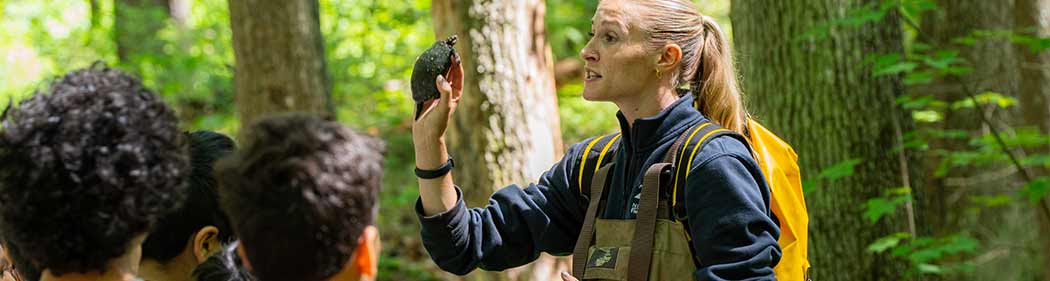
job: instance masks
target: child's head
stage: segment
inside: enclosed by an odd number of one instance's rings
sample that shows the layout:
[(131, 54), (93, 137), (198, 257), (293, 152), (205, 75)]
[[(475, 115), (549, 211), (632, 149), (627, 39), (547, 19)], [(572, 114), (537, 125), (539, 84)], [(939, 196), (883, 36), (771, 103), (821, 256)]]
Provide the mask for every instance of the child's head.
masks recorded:
[(139, 80), (117, 70), (97, 65), (74, 71), (55, 81), (15, 107), (9, 107), (2, 116), (3, 128), (0, 138), (0, 220), (4, 242), (23, 258), (56, 276), (68, 273), (104, 272), (110, 260), (123, 257), (137, 265), (140, 244), (151, 226), (160, 216), (177, 207), (181, 201), (188, 167), (185, 147), (178, 132), (176, 115), (155, 93), (143, 86)]
[(374, 274), (377, 247), (374, 223), (383, 162), (383, 146), (380, 141), (354, 132), (336, 122), (305, 114), (286, 114), (264, 119), (246, 128), (247, 133), (240, 150), (228, 158), (220, 161), (216, 168), (222, 205), (229, 215), (240, 240), (246, 263), (258, 280), (322, 280), (349, 273)]
[(142, 247), (142, 255), (139, 276), (148, 280), (190, 280), (193, 269), (212, 254), (220, 251), (223, 246), (233, 240), (233, 230), (228, 218), (219, 206), (216, 182), (213, 173), (213, 166), (216, 160), (232, 152), (235, 147), (234, 141), (223, 134), (207, 131), (197, 131), (184, 134), (188, 138), (191, 168), (188, 178), (184, 204), (170, 213), (160, 218), (151, 230), (149, 235)]

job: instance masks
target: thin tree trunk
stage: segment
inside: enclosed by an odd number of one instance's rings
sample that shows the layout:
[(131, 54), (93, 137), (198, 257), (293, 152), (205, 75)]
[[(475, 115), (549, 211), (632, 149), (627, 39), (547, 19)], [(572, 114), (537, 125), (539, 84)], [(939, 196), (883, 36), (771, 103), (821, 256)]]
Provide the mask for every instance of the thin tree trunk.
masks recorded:
[(318, 0), (267, 1), (263, 0), (230, 0), (229, 4), (235, 61), (235, 98), (242, 127), (247, 126), (261, 117), (275, 113), (296, 111), (323, 114), (332, 113), (329, 98), (330, 86), (326, 71), (326, 64), (320, 29)]
[[(95, 29), (100, 26), (101, 16), (101, 8), (99, 0), (88, 0), (89, 7), (90, 13), (90, 25), (91, 29)], [(0, 8), (2, 8), (2, 2), (4, 1), (0, 0)]]
[[(442, 39), (454, 34), (460, 37), (456, 47), (462, 58), (465, 74), (464, 90), (462, 99), (449, 133), (449, 151), (462, 163), (473, 163), (457, 170), (457, 182), (464, 190), (465, 199), (470, 206), (482, 206), (495, 190), (511, 184), (523, 185), (535, 181), (561, 157), (562, 150), (551, 49), (546, 41), (544, 24), (545, 8), (543, 0), (464, 0), (460, 1), (432, 1), (432, 10), (436, 39)], [(567, 271), (568, 259), (544, 255), (529, 267), (508, 270), (506, 274), (474, 273), (470, 279), (558, 280), (558, 272)]]
[[(1024, 124), (1037, 127), (1043, 135), (1050, 135), (1050, 50), (1034, 51), (1023, 45), (1019, 45), (1017, 51), (1020, 71), (1019, 92), (1021, 108)], [(1032, 32), (1025, 34), (1043, 37), (1050, 37), (1050, 0), (1016, 0), (1015, 13), (1015, 22), (1016, 28)], [(1040, 244), (1035, 245), (1038, 253), (1043, 253), (1040, 264), (1050, 264), (1050, 217), (1041, 216), (1040, 223)], [(1050, 170), (1045, 167), (1035, 167), (1032, 172), (1037, 176), (1050, 176)], [(1043, 266), (1041, 280), (1050, 281), (1050, 267)], [(1039, 154), (1050, 154), (1050, 143), (1033, 152)]]
[[(879, 2), (875, 0), (787, 0), (775, 1), (753, 0), (733, 0), (731, 15), (736, 48), (742, 69), (742, 85), (753, 115), (787, 140), (799, 154), (799, 163), (804, 179), (814, 179), (822, 169), (849, 159), (861, 159), (853, 175), (824, 185), (806, 194), (811, 223), (809, 256), (813, 265), (812, 273), (814, 280), (900, 280), (906, 268), (904, 261), (866, 251), (868, 245), (879, 238), (892, 233), (908, 231), (908, 223), (903, 211), (872, 224), (864, 220), (862, 207), (867, 199), (878, 196), (886, 189), (901, 186), (901, 160), (888, 149), (897, 146), (895, 126), (908, 131), (912, 125), (910, 116), (899, 113), (894, 98), (903, 93), (900, 78), (895, 76), (874, 77), (871, 66), (864, 61), (876, 54), (898, 53), (902, 51), (902, 36), (898, 14), (891, 13), (881, 21), (857, 27), (835, 25), (823, 38), (808, 38), (801, 35), (820, 25), (845, 17), (848, 11)], [(911, 185), (915, 186), (917, 174), (912, 173)]]
[[(170, 16), (170, 10), (168, 0), (115, 0), (114, 5), (114, 32), (118, 57), (121, 63), (137, 69), (138, 61), (141, 57), (148, 55), (163, 55), (163, 42), (157, 39), (158, 32), (164, 27), (167, 20)], [(92, 5), (93, 10), (92, 19), (98, 21), (97, 14), (97, 5)], [(97, 4), (96, 0), (92, 0), (92, 4)]]

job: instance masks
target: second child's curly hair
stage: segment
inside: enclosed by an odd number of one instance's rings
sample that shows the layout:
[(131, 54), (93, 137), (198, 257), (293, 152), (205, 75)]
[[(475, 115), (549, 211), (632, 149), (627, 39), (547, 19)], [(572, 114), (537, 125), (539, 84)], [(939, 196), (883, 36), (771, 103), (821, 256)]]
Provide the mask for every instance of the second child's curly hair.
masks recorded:
[(376, 139), (356, 133), (336, 122), (300, 113), (292, 113), (263, 119), (246, 129), (247, 135), (242, 141), (241, 149), (217, 164), (216, 173), (220, 186), (220, 202), (229, 215), (253, 273), (259, 280), (322, 280), (340, 272), (356, 248), (358, 239), (366, 226), (373, 224), (383, 165), (383, 144)]
[(98, 64), (89, 68), (73, 71), (40, 90), (14, 108), (8, 108), (0, 117), (3, 127), (0, 137), (0, 223), (4, 240), (21, 255), (42, 270), (49, 270), (56, 275), (77, 272), (104, 271), (108, 261), (125, 253), (134, 237), (146, 233), (159, 216), (181, 203), (188, 164), (185, 147), (178, 132), (176, 115), (155, 93), (143, 86), (139, 80), (120, 71)]

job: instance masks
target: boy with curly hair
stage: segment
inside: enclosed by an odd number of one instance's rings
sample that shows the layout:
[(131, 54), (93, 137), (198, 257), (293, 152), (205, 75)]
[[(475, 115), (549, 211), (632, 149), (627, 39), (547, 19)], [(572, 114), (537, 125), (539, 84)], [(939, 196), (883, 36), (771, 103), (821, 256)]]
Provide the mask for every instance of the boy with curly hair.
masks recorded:
[(188, 165), (185, 146), (180, 138), (175, 114), (154, 92), (143, 86), (139, 80), (120, 71), (97, 64), (89, 68), (74, 71), (55, 81), (1, 116), (3, 127), (0, 137), (0, 226), (4, 242), (42, 271), (40, 280), (134, 280), (141, 250), (140, 246), (153, 223), (169, 210), (175, 209), (181, 202)]
[(383, 162), (382, 143), (370, 137), (358, 134), (336, 122), (310, 115), (293, 113), (263, 119), (246, 129), (247, 135), (242, 141), (241, 149), (217, 164), (216, 173), (220, 187), (220, 203), (229, 216), (240, 241), (239, 251), (246, 266), (259, 281), (372, 280), (375, 276), (379, 243), (374, 223)]

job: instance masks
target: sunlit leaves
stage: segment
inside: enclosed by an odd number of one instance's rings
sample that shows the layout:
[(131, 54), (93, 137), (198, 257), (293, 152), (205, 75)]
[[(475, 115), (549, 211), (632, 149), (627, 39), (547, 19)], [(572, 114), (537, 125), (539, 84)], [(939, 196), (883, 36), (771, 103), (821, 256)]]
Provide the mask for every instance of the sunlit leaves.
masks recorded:
[(880, 254), (888, 252), (891, 256), (906, 259), (913, 266), (908, 274), (942, 274), (954, 272), (964, 272), (973, 270), (973, 265), (968, 262), (953, 262), (947, 261), (950, 257), (977, 252), (980, 244), (977, 240), (965, 233), (961, 233), (938, 237), (927, 236), (913, 237), (908, 233), (901, 232), (885, 236), (871, 243), (867, 248), (868, 252)]

